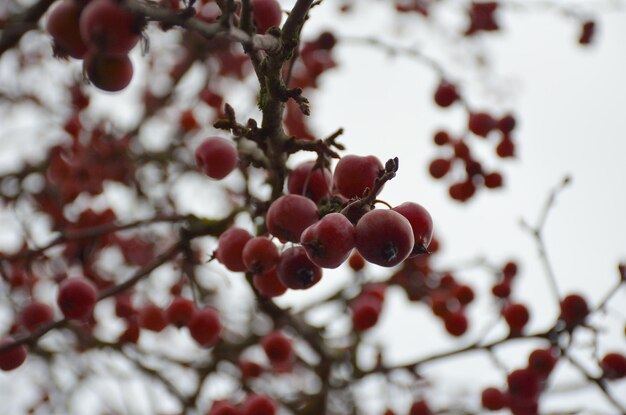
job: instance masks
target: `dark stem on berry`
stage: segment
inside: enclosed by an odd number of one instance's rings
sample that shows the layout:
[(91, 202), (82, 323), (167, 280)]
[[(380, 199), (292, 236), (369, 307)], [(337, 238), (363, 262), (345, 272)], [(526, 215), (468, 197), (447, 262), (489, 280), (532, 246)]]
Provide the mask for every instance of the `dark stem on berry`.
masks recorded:
[(385, 261), (390, 262), (394, 260), (398, 255), (398, 250), (397, 246), (393, 243), (391, 242), (387, 242), (389, 243), (386, 243), (383, 249), (382, 254)]
[(300, 283), (301, 281), (302, 287), (303, 288), (307, 288), (313, 285), (314, 281), (314, 271), (308, 268), (300, 268), (296, 273), (297, 278)]

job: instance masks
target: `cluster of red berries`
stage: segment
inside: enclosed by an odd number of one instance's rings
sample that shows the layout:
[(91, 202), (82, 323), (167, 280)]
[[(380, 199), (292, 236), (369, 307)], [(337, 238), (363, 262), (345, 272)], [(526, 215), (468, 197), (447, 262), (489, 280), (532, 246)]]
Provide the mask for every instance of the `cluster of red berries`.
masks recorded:
[[(462, 171), (464, 178), (455, 177), (455, 182), (450, 185), (449, 192), (452, 199), (464, 202), (470, 199), (479, 187), (490, 189), (500, 188), (503, 184), (503, 178), (500, 172), (494, 171), (488, 172), (477, 159), (473, 157), (467, 139), (462, 137), (457, 139), (453, 138), (447, 131), (441, 130), (434, 135), (434, 141), (437, 146), (449, 148), (449, 155), (438, 157), (432, 160), (429, 166), (429, 174), (436, 179), (441, 179), (447, 176), (452, 175), (454, 168), (458, 166), (458, 171)], [(511, 114), (507, 114), (498, 119), (486, 112), (470, 112), (468, 119), (468, 129), (475, 137), (486, 138), (491, 137), (493, 132), (498, 132), (500, 137), (495, 149), (496, 155), (502, 158), (514, 157), (515, 146), (511, 136), (516, 124), (515, 118)], [(455, 85), (442, 79), (435, 92), (434, 99), (439, 106), (445, 108), (462, 99)]]
[(83, 59), (83, 68), (91, 83), (100, 89), (112, 92), (124, 89), (131, 81), (133, 74), (133, 66), (128, 54), (139, 41), (143, 25), (141, 19), (122, 7), (119, 2), (112, 0), (91, 0), (87, 2), (75, 0), (60, 0), (49, 14), (46, 29), (53, 38), (55, 51), (59, 56), (69, 56), (79, 59)]
[(276, 402), (271, 397), (264, 395), (253, 395), (248, 396), (240, 405), (236, 405), (226, 400), (215, 401), (208, 413), (208, 415), (274, 415), (278, 411)]
[[(432, 220), (427, 210), (417, 203), (407, 202), (390, 209), (372, 209), (371, 204), (361, 205), (362, 198), (372, 196), (373, 189), (380, 190), (382, 177), (387, 173), (396, 175), (397, 160), (385, 168), (376, 156), (347, 155), (339, 159), (333, 175), (327, 167), (319, 167), (313, 162), (302, 163), (290, 173), (287, 184), (289, 194), (283, 195), (272, 202), (266, 214), (266, 230), (282, 243), (291, 242), (301, 244), (290, 247), (279, 253), (277, 246), (266, 236), (254, 237), (242, 228), (232, 228), (220, 235), (215, 257), (231, 271), (248, 271), (256, 275), (273, 275), (273, 268), (285, 287), (293, 289), (306, 289), (317, 283), (322, 277), (322, 268), (337, 268), (346, 261), (355, 247), (366, 261), (388, 268), (397, 265), (409, 257), (426, 253), (432, 238)], [(220, 179), (229, 174), (237, 165), (237, 150), (229, 141), (219, 137), (209, 137), (197, 149), (195, 155), (198, 168), (211, 178)], [(338, 208), (321, 216), (317, 204), (332, 198), (338, 202)]]

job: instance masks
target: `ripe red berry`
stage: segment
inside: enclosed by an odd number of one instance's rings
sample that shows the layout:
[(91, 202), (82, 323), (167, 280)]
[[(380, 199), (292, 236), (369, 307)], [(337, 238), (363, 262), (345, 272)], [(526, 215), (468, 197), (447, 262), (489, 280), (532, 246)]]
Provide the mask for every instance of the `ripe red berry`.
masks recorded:
[(458, 100), (460, 96), (457, 91), (456, 86), (442, 79), (435, 92), (434, 96), (434, 100), (436, 104), (443, 108), (448, 107)]
[(510, 114), (508, 114), (503, 117), (497, 121), (497, 127), (502, 133), (507, 134), (511, 133), (514, 129), (516, 125), (516, 120), (514, 116)]
[(282, 11), (279, 3), (275, 0), (252, 0), (253, 8), (253, 17), (257, 33), (263, 34), (271, 27), (280, 25), (282, 18)]
[(274, 297), (282, 295), (286, 292), (287, 288), (280, 279), (277, 272), (275, 267), (270, 270), (262, 274), (253, 274), (253, 283), (254, 287), (258, 290), (261, 295), (265, 297)]
[(516, 276), (518, 272), (518, 268), (517, 263), (513, 261), (509, 261), (504, 265), (502, 269), (502, 273), (505, 279), (510, 279)]
[(506, 280), (505, 280), (493, 286), (492, 291), (493, 295), (499, 298), (507, 298), (510, 296), (511, 292), (511, 286), (510, 281)]
[(525, 326), (528, 322), (530, 317), (527, 307), (522, 304), (510, 303), (502, 310), (502, 314), (510, 329), (511, 333), (516, 335), (520, 334)]
[(191, 336), (198, 344), (205, 347), (214, 345), (219, 339), (222, 328), (218, 312), (212, 308), (206, 308), (199, 310), (197, 310), (187, 324)]
[(300, 241), (311, 261), (317, 265), (324, 268), (336, 268), (345, 262), (355, 245), (355, 227), (345, 216), (339, 213), (330, 213), (317, 222), (308, 227), (302, 234)]
[(456, 141), (453, 146), (454, 154), (456, 158), (467, 161), (472, 159), (471, 158), (470, 149), (463, 139), (459, 139), (461, 140)]
[(198, 128), (199, 126), (198, 122), (192, 110), (189, 109), (182, 112), (180, 116), (179, 122), (181, 130), (188, 133)]
[(127, 319), (135, 315), (136, 311), (132, 303), (132, 295), (126, 292), (115, 296), (115, 313), (117, 317)]
[(135, 344), (138, 342), (140, 335), (140, 329), (138, 323), (134, 319), (126, 320), (127, 325), (125, 329), (118, 338), (118, 342), (122, 344), (125, 343), (131, 343)]
[(352, 317), (352, 322), (354, 330), (359, 331), (363, 331), (375, 326), (378, 321), (382, 307), (382, 302), (379, 300), (370, 296), (361, 296), (352, 302), (350, 306)]
[(458, 285), (453, 288), (452, 295), (458, 300), (461, 305), (467, 305), (471, 303), (474, 299), (474, 292), (470, 286), (466, 285)]
[(285, 250), (282, 254), (277, 269), (278, 277), (285, 286), (292, 289), (307, 289), (319, 282), (322, 276), (322, 269), (310, 260), (304, 248), (300, 246), (295, 246)]
[(305, 196), (317, 203), (323, 198), (330, 196), (332, 188), (332, 176), (329, 170), (325, 168), (315, 168), (315, 161), (309, 161), (300, 164), (290, 173), (287, 186), (289, 193)]
[(247, 271), (247, 267), (244, 263), (242, 254), (245, 246), (252, 238), (252, 235), (247, 231), (241, 228), (236, 227), (232, 227), (220, 235), (217, 248), (215, 252), (215, 258), (229, 270), (235, 272)]
[(237, 167), (238, 159), (238, 155), (237, 150), (233, 143), (221, 137), (216, 136), (205, 139), (195, 151), (195, 159), (197, 168), (209, 177), (218, 180), (225, 178), (229, 174)]
[(476, 113), (471, 113), (469, 117), (468, 123), (468, 127), (471, 132), (477, 135), (482, 137), (486, 137), (497, 125), (496, 121), (490, 114), (482, 112)]
[(409, 411), (409, 415), (431, 415), (432, 413), (426, 401), (424, 400), (417, 400), (419, 401), (414, 401), (411, 406)]
[(442, 178), (450, 171), (451, 165), (451, 160), (442, 158), (436, 158), (430, 163), (429, 168), (429, 172), (432, 177), (436, 179)]
[(277, 407), (275, 401), (271, 398), (267, 396), (263, 395), (250, 395), (243, 404), (241, 412), (241, 415), (275, 415), (277, 411)]
[(313, 201), (303, 196), (290, 194), (282, 196), (275, 200), (271, 205), (267, 213), (266, 219), (266, 223), (268, 231), (282, 242), (299, 242), (303, 231), (319, 219), (317, 207)]
[(60, 283), (57, 299), (57, 303), (63, 314), (67, 319), (84, 320), (90, 316), (95, 306), (97, 299), (97, 294), (96, 289), (90, 281), (84, 278), (76, 277), (66, 279)]
[(38, 301), (34, 301), (23, 308), (20, 314), (20, 322), (29, 332), (33, 332), (53, 321), (54, 317), (54, 313), (51, 307), (47, 304)]
[(131, 82), (133, 75), (133, 66), (131, 61), (128, 56), (124, 55), (118, 56), (105, 56), (90, 52), (85, 57), (83, 63), (84, 70), (89, 80), (93, 85), (101, 90), (109, 92), (117, 92), (127, 87)]
[(450, 142), (450, 138), (449, 134), (445, 131), (439, 131), (437, 132), (436, 132), (433, 138), (434, 141), (436, 145), (441, 146), (448, 144)]
[(548, 348), (549, 349), (539, 349), (535, 350), (529, 355), (528, 364), (528, 368), (534, 372), (542, 379), (546, 379), (552, 371), (557, 363), (557, 359), (552, 349)]
[(428, 253), (427, 249), (432, 239), (433, 233), (433, 224), (431, 216), (427, 210), (424, 207), (417, 203), (411, 202), (405, 202), (393, 208), (392, 210), (404, 216), (409, 222), (413, 231), (414, 241), (414, 246), (410, 256), (414, 256), (419, 254)]
[(382, 266), (389, 267), (395, 266), (405, 260), (413, 251), (414, 243), (413, 231), (409, 220), (399, 213), (392, 210), (374, 210), (365, 214), (359, 221), (356, 226), (356, 248), (366, 261)]
[(560, 319), (564, 321), (566, 325), (570, 328), (583, 323), (589, 313), (589, 308), (587, 302), (582, 296), (575, 294), (570, 294), (561, 300), (560, 305)]
[(209, 411), (207, 415), (241, 415), (240, 410), (228, 401), (224, 400), (220, 400), (214, 402)]
[(468, 322), (466, 317), (462, 310), (446, 313), (443, 318), (446, 330), (452, 335), (458, 337), (463, 335), (467, 330), (468, 326)]
[(609, 379), (620, 379), (626, 377), (626, 358), (623, 354), (617, 353), (608, 353), (601, 359), (600, 365), (603, 371), (603, 376)]
[(140, 327), (151, 331), (158, 332), (162, 331), (169, 323), (165, 312), (162, 308), (152, 303), (147, 303), (141, 307), (138, 311), (138, 323)]
[(242, 252), (242, 259), (244, 264), (248, 270), (254, 273), (264, 273), (274, 268), (278, 262), (280, 254), (276, 245), (271, 240), (266, 237), (261, 236), (259, 237), (255, 237), (247, 241)]
[(579, 44), (583, 45), (587, 45), (591, 43), (595, 33), (596, 25), (594, 21), (586, 21), (582, 24), (580, 36), (578, 40)]
[(242, 379), (247, 380), (245, 379), (255, 378), (259, 377), (263, 372), (262, 366), (255, 362), (250, 360), (245, 360), (241, 359), (239, 362), (239, 367), (241, 374)]
[(466, 181), (453, 184), (449, 187), (449, 194), (452, 199), (462, 202), (464, 202), (468, 200), (475, 194), (476, 188), (474, 184), (471, 180), (466, 180)]
[(492, 189), (498, 188), (502, 186), (503, 184), (503, 178), (501, 174), (497, 172), (493, 172), (485, 175), (484, 176), (484, 181), (485, 187)]
[[(22, 345), (11, 347), (4, 351), (0, 352), (0, 370), (6, 371), (10, 371), (15, 369), (22, 365), (26, 359), (27, 355), (26, 348)], [(10, 337), (6, 337), (0, 340), (0, 346), (12, 343), (14, 340)]]
[(507, 401), (507, 397), (505, 393), (495, 388), (491, 387), (482, 391), (481, 398), (481, 403), (483, 407), (487, 409), (492, 411), (496, 411), (502, 409), (506, 406)]
[(172, 324), (178, 327), (181, 327), (187, 324), (195, 312), (196, 308), (195, 303), (191, 300), (181, 296), (175, 296), (172, 300), (168, 306), (165, 311), (168, 321)]
[(293, 363), (295, 356), (291, 340), (280, 331), (275, 331), (270, 333), (262, 338), (261, 343), (263, 349), (270, 362), (274, 366), (278, 366), (282, 367), (289, 366)]
[(82, 9), (81, 5), (76, 0), (62, 0), (56, 4), (49, 14), (46, 25), (46, 29), (53, 38), (56, 47), (61, 53), (65, 53), (74, 58), (81, 59), (87, 51), (87, 47), (84, 42), (80, 34), (79, 23), (79, 19)]
[(511, 407), (526, 407), (531, 406), (537, 401), (540, 391), (540, 383), (539, 378), (531, 369), (519, 369), (510, 373), (507, 378), (508, 387)]
[(513, 157), (515, 153), (515, 146), (511, 138), (507, 135), (505, 135), (497, 146), (496, 149), (496, 154), (502, 158), (506, 158)]
[(83, 41), (100, 54), (111, 56), (124, 56), (139, 42), (139, 29), (134, 15), (129, 11), (121, 6), (118, 2), (111, 0), (93, 0), (86, 5), (80, 17), (80, 31)]
[(348, 198), (362, 197), (366, 189), (372, 189), (376, 178), (381, 170), (383, 170), (383, 166), (379, 159), (373, 155), (368, 156), (346, 155), (340, 159), (335, 168), (333, 179), (337, 190), (344, 196)]
[(349, 265), (354, 271), (358, 271), (362, 270), (365, 266), (365, 261), (363, 257), (355, 250), (351, 255), (348, 260)]

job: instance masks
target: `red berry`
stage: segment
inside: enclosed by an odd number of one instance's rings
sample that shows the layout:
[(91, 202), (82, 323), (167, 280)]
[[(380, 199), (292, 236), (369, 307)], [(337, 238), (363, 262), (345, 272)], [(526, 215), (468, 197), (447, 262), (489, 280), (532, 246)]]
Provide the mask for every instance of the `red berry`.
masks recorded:
[(127, 293), (123, 293), (115, 296), (115, 313), (117, 317), (126, 319), (131, 317), (135, 315), (136, 311), (132, 303), (132, 298), (131, 294)]
[(516, 120), (513, 115), (509, 114), (508, 114), (503, 117), (497, 122), (497, 127), (502, 133), (507, 134), (511, 133), (514, 129), (516, 125)]
[(257, 33), (263, 34), (271, 27), (280, 25), (282, 18), (282, 11), (279, 3), (275, 0), (252, 0), (253, 8), (253, 17)]
[(241, 374), (242, 379), (247, 380), (245, 379), (255, 378), (259, 377), (263, 372), (263, 368), (258, 363), (248, 360), (239, 360), (239, 367)]
[(531, 369), (519, 369), (510, 373), (507, 378), (508, 388), (510, 396), (510, 406), (525, 407), (530, 406), (537, 401), (540, 391), (540, 383), (539, 378)]
[(483, 407), (487, 409), (492, 411), (496, 411), (502, 409), (506, 406), (507, 400), (506, 394), (496, 388), (490, 387), (482, 391), (481, 398), (481, 402)]
[(419, 254), (428, 253), (427, 249), (432, 239), (433, 233), (433, 226), (432, 219), (429, 213), (424, 207), (417, 203), (411, 202), (406, 202), (393, 208), (392, 210), (404, 216), (409, 222), (413, 231), (414, 241), (414, 246), (410, 256), (414, 256)]
[(221, 234), (218, 240), (218, 246), (215, 252), (215, 256), (219, 262), (223, 264), (229, 271), (238, 272), (246, 271), (247, 267), (244, 263), (242, 255), (245, 245), (252, 239), (252, 235), (247, 231), (241, 228), (233, 227)]
[(311, 261), (317, 265), (324, 268), (336, 268), (345, 262), (355, 245), (355, 227), (345, 216), (339, 213), (330, 213), (317, 222), (308, 227), (302, 234), (300, 241)]
[(354, 330), (359, 331), (363, 331), (375, 326), (378, 321), (381, 312), (382, 302), (370, 296), (364, 296), (356, 299), (350, 306), (352, 317), (352, 322)]
[(162, 331), (169, 324), (166, 314), (164, 310), (158, 306), (152, 303), (148, 303), (141, 307), (138, 311), (138, 323), (140, 327), (151, 331), (158, 332)]
[(278, 262), (280, 254), (276, 245), (271, 240), (266, 237), (261, 236), (259, 237), (255, 237), (247, 241), (242, 252), (242, 259), (244, 264), (248, 270), (254, 273), (264, 273), (274, 268)]
[(200, 127), (192, 110), (189, 109), (182, 112), (180, 116), (179, 123), (182, 130), (186, 133), (188, 133)]
[(470, 155), (470, 150), (465, 141), (461, 139), (461, 140), (456, 141), (453, 146), (454, 153), (455, 157), (464, 160), (471, 160)]
[(82, 9), (81, 5), (76, 0), (62, 0), (50, 11), (46, 25), (46, 29), (53, 38), (56, 47), (63, 53), (65, 53), (74, 58), (81, 59), (87, 51), (87, 47), (84, 42), (80, 34), (79, 23), (79, 19)]
[(490, 114), (482, 112), (476, 113), (471, 113), (469, 117), (468, 126), (470, 131), (475, 134), (482, 137), (486, 137), (497, 125), (496, 121)]
[(131, 12), (121, 6), (118, 2), (111, 0), (91, 0), (84, 9), (80, 17), (80, 31), (83, 41), (100, 54), (104, 54), (110, 56), (124, 56), (139, 42), (138, 28), (135, 17)]
[(275, 366), (280, 366), (282, 367), (289, 366), (293, 363), (295, 356), (291, 340), (279, 331), (275, 331), (262, 338), (261, 345), (271, 364)]
[(308, 161), (297, 166), (290, 174), (288, 180), (288, 191), (292, 194), (296, 194), (308, 197), (316, 203), (322, 198), (330, 196), (332, 188), (332, 176), (329, 170), (325, 168), (315, 168), (315, 161)]
[(34, 332), (53, 321), (54, 317), (53, 309), (47, 304), (40, 302), (34, 301), (23, 308), (20, 314), (20, 323), (30, 332)]
[(436, 179), (442, 178), (450, 171), (451, 165), (451, 160), (442, 158), (436, 158), (430, 163), (429, 168), (429, 172), (432, 177)]
[[(11, 347), (4, 351), (0, 352), (0, 370), (6, 371), (10, 371), (15, 369), (22, 365), (26, 359), (27, 355), (26, 348), (22, 345), (15, 346)], [(6, 337), (0, 340), (0, 346), (12, 343), (14, 340), (10, 337)]]
[(189, 321), (188, 326), (191, 337), (200, 345), (205, 347), (214, 345), (219, 339), (222, 328), (218, 312), (212, 308), (204, 308), (206, 309), (197, 310)]
[(238, 153), (233, 143), (221, 137), (214, 137), (206, 138), (195, 151), (195, 159), (197, 168), (209, 177), (218, 180), (225, 178), (228, 175), (237, 167), (238, 161)]
[(507, 135), (505, 135), (500, 142), (496, 148), (496, 152), (498, 156), (502, 158), (506, 158), (513, 157), (515, 152), (515, 146), (511, 138)]
[(409, 415), (431, 415), (432, 413), (426, 401), (424, 400), (420, 400), (412, 403), (412, 404), (409, 411)]
[(582, 24), (581, 33), (578, 42), (582, 45), (587, 45), (591, 43), (595, 32), (596, 25), (594, 21), (586, 21)]
[(434, 95), (434, 99), (435, 103), (441, 107), (448, 107), (458, 100), (460, 96), (457, 91), (456, 86), (442, 79), (436, 90)]
[(457, 285), (453, 290), (453, 296), (458, 300), (461, 305), (467, 305), (474, 300), (474, 293), (471, 287), (466, 285)]
[(505, 280), (493, 286), (492, 291), (493, 295), (499, 298), (507, 298), (510, 296), (511, 292), (511, 285), (509, 281)]
[(83, 63), (84, 70), (90, 82), (96, 87), (104, 91), (113, 92), (119, 91), (127, 87), (131, 82), (133, 75), (133, 66), (131, 61), (126, 55), (116, 56), (105, 56), (89, 52), (85, 57)]
[(601, 359), (600, 365), (603, 371), (603, 376), (609, 379), (618, 379), (626, 377), (626, 358), (623, 354), (617, 353), (608, 353)]
[(570, 328), (583, 323), (589, 313), (589, 308), (587, 302), (582, 296), (575, 294), (570, 294), (564, 298), (560, 303), (560, 308), (561, 310), (560, 317), (566, 324)]
[(195, 303), (191, 300), (181, 296), (175, 296), (172, 300), (168, 306), (165, 311), (167, 318), (170, 323), (178, 327), (181, 327), (187, 324), (195, 312), (196, 308)]
[(310, 260), (304, 248), (300, 246), (294, 246), (284, 251), (281, 256), (277, 269), (278, 277), (285, 286), (292, 289), (307, 289), (319, 282), (322, 276), (322, 269)]
[(528, 322), (530, 316), (527, 307), (522, 304), (512, 303), (509, 304), (503, 309), (502, 314), (509, 327), (512, 334), (520, 334), (525, 326)]
[(468, 322), (466, 317), (464, 313), (460, 310), (458, 311), (450, 312), (444, 315), (444, 322), (446, 330), (453, 336), (462, 336), (467, 330), (468, 326)]
[(449, 134), (445, 131), (439, 131), (437, 132), (436, 132), (433, 138), (434, 141), (436, 145), (441, 146), (448, 144), (450, 142), (450, 138)]
[(275, 415), (277, 410), (277, 406), (273, 399), (267, 396), (263, 395), (250, 395), (246, 400), (243, 405), (241, 412), (241, 415)]
[(502, 270), (503, 275), (505, 279), (510, 279), (516, 276), (518, 272), (518, 267), (516, 262), (510, 261), (509, 260), (504, 266)]
[(552, 349), (548, 348), (549, 349), (539, 349), (535, 350), (529, 355), (528, 364), (528, 368), (534, 372), (542, 379), (547, 378), (554, 368), (557, 362), (557, 359)]
[(219, 401), (215, 401), (211, 407), (207, 415), (241, 415), (240, 410), (236, 408), (233, 404), (225, 400), (221, 400)]
[(67, 319), (84, 320), (90, 316), (95, 306), (97, 299), (97, 293), (95, 287), (89, 280), (78, 277), (66, 279), (60, 283), (57, 299), (57, 303), (63, 314)]
[(380, 171), (383, 170), (383, 166), (379, 159), (373, 155), (368, 156), (346, 155), (340, 159), (335, 168), (333, 179), (337, 189), (344, 197), (351, 198), (362, 197), (366, 189), (372, 189)]
[(131, 343), (136, 344), (138, 341), (140, 335), (140, 331), (138, 323), (133, 320), (128, 320), (126, 329), (121, 333), (118, 339), (118, 343)]
[(359, 251), (353, 251), (353, 252), (349, 258), (349, 265), (354, 271), (358, 271), (362, 270), (365, 266), (365, 261), (363, 257), (357, 252)]
[(503, 178), (501, 174), (497, 172), (494, 172), (484, 175), (484, 181), (485, 187), (492, 189), (502, 187), (503, 183)]
[(268, 231), (282, 242), (299, 242), (303, 231), (319, 219), (317, 207), (314, 202), (304, 196), (296, 195), (284, 195), (275, 200), (271, 205), (267, 213), (266, 219), (266, 223)]
[(449, 187), (449, 194), (452, 199), (462, 202), (464, 202), (468, 200), (475, 194), (476, 188), (474, 184), (471, 180), (466, 180), (466, 181), (453, 184)]
[(382, 266), (389, 267), (395, 266), (405, 260), (413, 250), (414, 244), (414, 239), (413, 232), (410, 221), (399, 213), (392, 210), (374, 210), (365, 214), (359, 221), (356, 226), (356, 248), (366, 261)]
[(282, 295), (286, 292), (287, 288), (282, 282), (278, 276), (276, 268), (272, 268), (272, 269), (262, 274), (257, 274), (253, 275), (253, 283), (254, 287), (258, 290), (261, 295), (265, 297), (274, 297)]

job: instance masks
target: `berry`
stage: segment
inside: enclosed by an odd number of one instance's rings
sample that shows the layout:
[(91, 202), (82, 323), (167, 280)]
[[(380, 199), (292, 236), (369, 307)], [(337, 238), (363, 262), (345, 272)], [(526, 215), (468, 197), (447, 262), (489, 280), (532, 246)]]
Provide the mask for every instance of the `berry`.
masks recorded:
[(241, 415), (275, 415), (277, 409), (276, 404), (273, 399), (267, 396), (263, 395), (250, 395), (246, 400), (243, 405), (241, 412)]
[(444, 80), (441, 80), (436, 90), (434, 95), (434, 99), (435, 103), (441, 107), (445, 108), (450, 106), (460, 98), (455, 85), (448, 82)]
[(248, 270), (254, 273), (264, 273), (274, 268), (278, 262), (280, 254), (276, 245), (271, 240), (266, 237), (260, 236), (262, 237), (255, 237), (247, 241), (242, 251), (242, 257), (243, 263)]
[(392, 210), (374, 210), (367, 213), (360, 219), (355, 228), (356, 234), (356, 248), (366, 261), (382, 266), (389, 267), (395, 266), (405, 260), (413, 251), (414, 243), (413, 231), (409, 220), (399, 213)]
[(248, 360), (239, 360), (239, 367), (241, 374), (242, 379), (246, 379), (255, 378), (259, 377), (263, 372), (263, 368), (258, 363)]
[(428, 253), (427, 249), (432, 239), (433, 231), (433, 224), (432, 219), (429, 213), (424, 207), (417, 203), (411, 202), (406, 202), (393, 208), (392, 210), (404, 216), (409, 222), (413, 231), (414, 241), (414, 246), (410, 256), (414, 256), (419, 254)]
[(300, 241), (311, 261), (317, 265), (324, 268), (336, 268), (342, 264), (349, 256), (355, 245), (355, 229), (353, 224), (343, 215), (339, 213), (330, 213), (317, 222), (308, 227), (302, 234)]
[(253, 17), (257, 33), (263, 34), (271, 27), (280, 25), (282, 18), (282, 11), (279, 3), (275, 0), (252, 0), (253, 8)]
[(456, 141), (453, 146), (454, 153), (455, 157), (464, 160), (471, 160), (470, 155), (470, 150), (465, 141), (461, 139), (461, 140)]
[(432, 177), (436, 179), (442, 178), (450, 171), (451, 165), (451, 160), (442, 158), (436, 158), (430, 163), (429, 168), (429, 172)]
[(434, 141), (436, 145), (441, 146), (448, 144), (450, 140), (449, 134), (445, 131), (440, 131), (436, 132), (433, 138)]
[(83, 66), (84, 70), (90, 82), (96, 87), (104, 91), (111, 92), (117, 92), (127, 87), (131, 82), (133, 75), (133, 66), (131, 61), (126, 55), (118, 56), (105, 56), (90, 52), (84, 57)]
[(322, 269), (310, 260), (304, 248), (300, 246), (294, 246), (284, 251), (281, 256), (277, 269), (278, 277), (285, 286), (292, 289), (307, 289), (319, 282), (322, 276)]
[(200, 345), (205, 347), (214, 345), (219, 339), (222, 328), (218, 312), (212, 308), (205, 308), (196, 311), (188, 323), (188, 327), (191, 337)]
[(557, 363), (557, 359), (552, 350), (553, 349), (537, 349), (532, 352), (529, 356), (528, 363), (528, 368), (534, 372), (542, 379), (546, 379), (552, 371)]
[(493, 295), (499, 298), (507, 298), (510, 296), (511, 292), (511, 285), (509, 281), (505, 280), (493, 286), (492, 291)]
[(90, 316), (95, 306), (97, 299), (97, 294), (96, 289), (90, 281), (84, 278), (75, 277), (73, 278), (68, 278), (61, 282), (59, 286), (59, 290), (57, 298), (57, 303), (66, 319), (83, 320)]
[(235, 272), (239, 272), (246, 271), (247, 269), (242, 257), (243, 250), (246, 244), (252, 239), (252, 235), (247, 231), (241, 228), (236, 227), (232, 227), (220, 235), (217, 248), (215, 252), (215, 258), (229, 270)]
[(582, 296), (575, 294), (570, 294), (561, 300), (560, 305), (560, 319), (564, 321), (567, 326), (571, 328), (584, 322), (584, 321), (589, 313), (589, 308), (587, 302)]
[(196, 308), (194, 302), (191, 300), (181, 296), (175, 296), (172, 300), (168, 306), (165, 311), (168, 321), (172, 324), (178, 327), (181, 327), (187, 324), (195, 312)]
[(51, 307), (45, 303), (34, 301), (23, 308), (20, 314), (20, 322), (29, 332), (33, 332), (53, 321), (54, 317), (54, 313)]
[(319, 217), (317, 207), (313, 201), (303, 196), (290, 194), (282, 196), (275, 200), (271, 205), (267, 213), (266, 219), (266, 223), (268, 231), (282, 242), (299, 242), (303, 231), (318, 220)]
[[(4, 351), (0, 352), (0, 370), (6, 371), (10, 371), (15, 369), (22, 365), (26, 359), (27, 355), (26, 348), (22, 345), (17, 345), (11, 347)], [(0, 340), (0, 346), (12, 343), (14, 340), (10, 337), (6, 337)]]
[(60, 52), (68, 55), (74, 58), (81, 59), (87, 51), (87, 47), (84, 42), (80, 34), (79, 23), (79, 19), (82, 9), (80, 4), (74, 0), (62, 0), (50, 11), (46, 25), (46, 29), (53, 38), (56, 47)]
[(626, 358), (623, 354), (617, 353), (608, 353), (601, 359), (600, 365), (603, 371), (603, 376), (609, 379), (618, 379), (626, 377)]
[(473, 133), (477, 135), (482, 137), (486, 137), (497, 125), (497, 123), (490, 114), (482, 112), (476, 113), (471, 113), (469, 117), (468, 124), (469, 130)]
[(363, 269), (365, 266), (365, 261), (363, 257), (357, 252), (359, 251), (353, 251), (353, 252), (349, 258), (348, 262), (350, 267), (355, 271), (359, 271)]
[(530, 406), (537, 401), (540, 391), (540, 385), (539, 378), (531, 369), (519, 369), (510, 373), (507, 378), (508, 388), (510, 396), (510, 407), (526, 407)]
[(481, 398), (481, 403), (483, 407), (487, 409), (492, 411), (496, 411), (502, 409), (506, 406), (506, 394), (496, 388), (490, 387), (482, 391)]
[(221, 137), (214, 136), (205, 139), (195, 151), (195, 159), (197, 167), (210, 178), (218, 180), (225, 178), (228, 175), (237, 167), (238, 161), (238, 155), (237, 150), (233, 143)]
[(126, 55), (139, 42), (138, 28), (135, 20), (135, 16), (129, 11), (125, 9), (117, 2), (113, 0), (91, 0), (84, 9), (80, 17), (80, 31), (83, 41), (100, 54), (118, 57)]
[(510, 303), (503, 309), (502, 314), (509, 327), (512, 334), (519, 335), (522, 331), (525, 326), (528, 322), (530, 316), (527, 307), (522, 304)]
[(140, 329), (138, 323), (133, 320), (128, 320), (126, 329), (122, 332), (118, 338), (118, 342), (122, 344), (125, 343), (131, 343), (135, 344), (138, 342), (140, 334)]
[(518, 267), (516, 262), (510, 261), (509, 260), (504, 266), (502, 270), (503, 275), (505, 279), (510, 279), (516, 276), (518, 272)]
[(336, 166), (333, 178), (335, 187), (341, 194), (347, 198), (353, 198), (362, 197), (367, 189), (372, 189), (374, 185), (375, 180), (378, 176), (380, 171), (383, 170), (383, 166), (379, 159), (373, 155), (368, 156), (346, 155), (340, 159)]
[(468, 326), (468, 322), (466, 316), (460, 309), (459, 311), (449, 312), (444, 315), (444, 322), (446, 330), (452, 335), (458, 337), (463, 335), (467, 330)]
[(286, 292), (287, 288), (282, 282), (278, 276), (276, 268), (274, 268), (262, 274), (257, 274), (253, 275), (253, 283), (254, 287), (258, 290), (261, 295), (265, 297), (274, 297), (282, 295)]
[(220, 400), (214, 402), (209, 411), (207, 415), (241, 415), (241, 412), (232, 404), (228, 401), (224, 400)]
[(350, 306), (352, 315), (352, 322), (354, 330), (359, 331), (363, 331), (375, 326), (378, 321), (382, 306), (381, 301), (370, 296), (358, 297)]
[(501, 174), (497, 172), (494, 172), (484, 175), (484, 181), (485, 187), (492, 189), (502, 187), (503, 183), (503, 178)]
[(596, 25), (594, 21), (585, 21), (582, 25), (581, 29), (581, 33), (578, 41), (580, 45), (587, 45), (591, 43), (595, 33)]
[(474, 293), (471, 287), (466, 285), (459, 285), (454, 287), (452, 295), (458, 300), (461, 305), (467, 305), (474, 300)]
[(431, 415), (432, 413), (426, 401), (424, 400), (420, 400), (412, 403), (412, 404), (409, 411), (409, 415)]
[(474, 183), (470, 180), (466, 180), (466, 181), (453, 184), (449, 187), (449, 194), (452, 199), (462, 202), (469, 200), (474, 194), (476, 190)]
[(515, 153), (515, 146), (511, 138), (507, 135), (505, 135), (497, 146), (496, 149), (496, 154), (502, 158), (506, 158), (513, 157)]
[(141, 307), (138, 311), (138, 323), (140, 327), (150, 331), (159, 332), (163, 330), (169, 324), (168, 319), (164, 310), (158, 306), (152, 303), (148, 303)]
[(516, 125), (516, 120), (514, 116), (510, 114), (507, 114), (499, 120), (497, 122), (497, 127), (502, 133), (507, 134), (511, 133), (514, 129)]
[(330, 196), (332, 187), (332, 176), (329, 170), (325, 168), (315, 168), (315, 161), (308, 161), (299, 165), (290, 173), (287, 186), (289, 193), (301, 195), (305, 196), (317, 203), (323, 198)]
[(278, 330), (265, 336), (261, 341), (261, 345), (271, 364), (275, 366), (280, 366), (282, 367), (289, 366), (293, 363), (295, 356), (291, 340)]
[(126, 319), (131, 317), (135, 315), (136, 311), (132, 303), (132, 296), (126, 292), (115, 296), (115, 313), (117, 317)]

